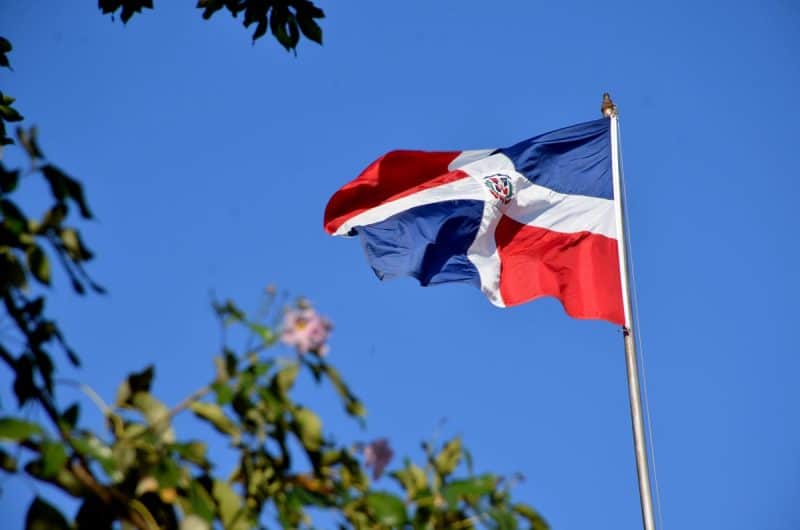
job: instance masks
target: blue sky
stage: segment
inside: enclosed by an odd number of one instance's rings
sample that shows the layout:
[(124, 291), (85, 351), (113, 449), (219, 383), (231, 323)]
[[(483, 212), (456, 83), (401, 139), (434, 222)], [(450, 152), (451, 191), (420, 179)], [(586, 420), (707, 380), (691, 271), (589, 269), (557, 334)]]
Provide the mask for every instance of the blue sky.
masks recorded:
[[(370, 273), (357, 242), (331, 238), (321, 229), (323, 208), (331, 194), (377, 156), (391, 149), (472, 149), (505, 146), (535, 134), (598, 117), (601, 93), (610, 90), (620, 108), (634, 259), (665, 528), (794, 529), (800, 526), (800, 428), (796, 420), (800, 363), (796, 338), (799, 257), (794, 219), (798, 197), (797, 124), (800, 120), (800, 7), (790, 0), (716, 3), (568, 2), (323, 2), (325, 45), (302, 44), (296, 58), (266, 38), (251, 47), (248, 33), (224, 13), (204, 22), (189, 2), (156, 2), (156, 10), (134, 18), (127, 27), (100, 15), (95, 2), (55, 3), (40, 0), (0, 4), (0, 32), (14, 43), (13, 72), (0, 71), (3, 91), (18, 97), (17, 107), (40, 128), (43, 149), (55, 162), (82, 179), (98, 219), (84, 230), (98, 258), (90, 270), (110, 291), (107, 296), (76, 299), (62, 280), (53, 290), (52, 307), (86, 364), (71, 376), (89, 383), (110, 401), (123, 375), (152, 362), (157, 364), (156, 392), (173, 404), (209, 379), (219, 335), (208, 304), (211, 290), (254, 309), (266, 283), (309, 297), (336, 324), (330, 355), (370, 409), (366, 432), (346, 420), (325, 393), (306, 388), (308, 401), (322, 413), (326, 429), (344, 441), (388, 436), (397, 452), (419, 458), (419, 441), (434, 436), (462, 435), (480, 470), (525, 474), (516, 497), (536, 506), (556, 529), (635, 528), (640, 524), (621, 335), (608, 323), (571, 320), (552, 299), (500, 311), (466, 286), (420, 288), (410, 279), (381, 283)], [(16, 527), (34, 485), (19, 479), (4, 481), (0, 509)]]

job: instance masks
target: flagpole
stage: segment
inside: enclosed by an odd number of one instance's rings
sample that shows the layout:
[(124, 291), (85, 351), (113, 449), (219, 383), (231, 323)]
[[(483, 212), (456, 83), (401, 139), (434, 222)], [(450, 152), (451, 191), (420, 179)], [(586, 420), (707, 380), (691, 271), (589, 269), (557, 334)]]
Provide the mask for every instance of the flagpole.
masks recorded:
[(616, 214), (616, 224), (618, 239), (618, 249), (625, 324), (622, 329), (623, 333), (633, 435), (643, 524), (644, 530), (655, 530), (652, 498), (646, 441), (643, 419), (636, 348), (634, 339), (628, 269), (627, 241), (621, 180), (619, 141), (619, 127), (616, 106), (609, 114), (611, 131), (612, 175)]

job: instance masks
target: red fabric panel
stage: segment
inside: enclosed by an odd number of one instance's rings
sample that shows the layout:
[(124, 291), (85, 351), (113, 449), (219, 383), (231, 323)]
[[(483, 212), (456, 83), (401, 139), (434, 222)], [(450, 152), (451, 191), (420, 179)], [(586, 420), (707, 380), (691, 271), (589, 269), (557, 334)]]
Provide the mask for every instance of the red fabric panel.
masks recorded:
[(329, 201), (324, 214), (324, 227), (327, 232), (332, 234), (347, 220), (364, 211), (379, 205), (411, 194), (426, 189), (464, 178), (466, 174), (461, 171), (449, 172), (448, 166), (461, 152), (391, 151), (371, 164), (355, 179), (337, 191)]
[(568, 315), (577, 318), (606, 320), (624, 326), (624, 317), (619, 270), (617, 240), (589, 232), (561, 233), (523, 224), (504, 216), (498, 224), (495, 235), (501, 263), (500, 290), (506, 306), (516, 305), (544, 296), (551, 296), (559, 299)]

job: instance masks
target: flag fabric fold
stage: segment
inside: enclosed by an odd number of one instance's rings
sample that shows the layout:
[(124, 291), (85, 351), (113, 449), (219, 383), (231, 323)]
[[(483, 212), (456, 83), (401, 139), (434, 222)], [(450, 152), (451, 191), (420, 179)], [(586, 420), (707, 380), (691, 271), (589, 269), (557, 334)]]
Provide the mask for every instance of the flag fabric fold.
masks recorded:
[(557, 298), (571, 317), (597, 319), (624, 324), (611, 164), (610, 121), (605, 118), (545, 133), (506, 148), (450, 152), (392, 151), (370, 164), (359, 176), (335, 193), (325, 209), (324, 229), (333, 236), (359, 236), (370, 265), (381, 280), (401, 276), (413, 276), (423, 285), (459, 282), (477, 285), (494, 305), (503, 307), (520, 304), (546, 295)]

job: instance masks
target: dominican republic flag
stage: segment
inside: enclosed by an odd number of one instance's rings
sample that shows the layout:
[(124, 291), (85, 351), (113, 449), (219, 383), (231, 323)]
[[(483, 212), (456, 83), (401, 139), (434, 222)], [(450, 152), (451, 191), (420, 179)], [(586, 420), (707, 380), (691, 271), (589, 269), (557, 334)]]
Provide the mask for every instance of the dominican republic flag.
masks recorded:
[(391, 151), (372, 163), (355, 179), (336, 192), (325, 209), (324, 230), (335, 236), (359, 236), (371, 267), (380, 279), (413, 275), (423, 286), (461, 281), (479, 287), (495, 306), (514, 306), (546, 295), (557, 298), (571, 317), (606, 320), (620, 325), (624, 322), (612, 172), (610, 119), (603, 118), (539, 135), (506, 148), (449, 152)]

